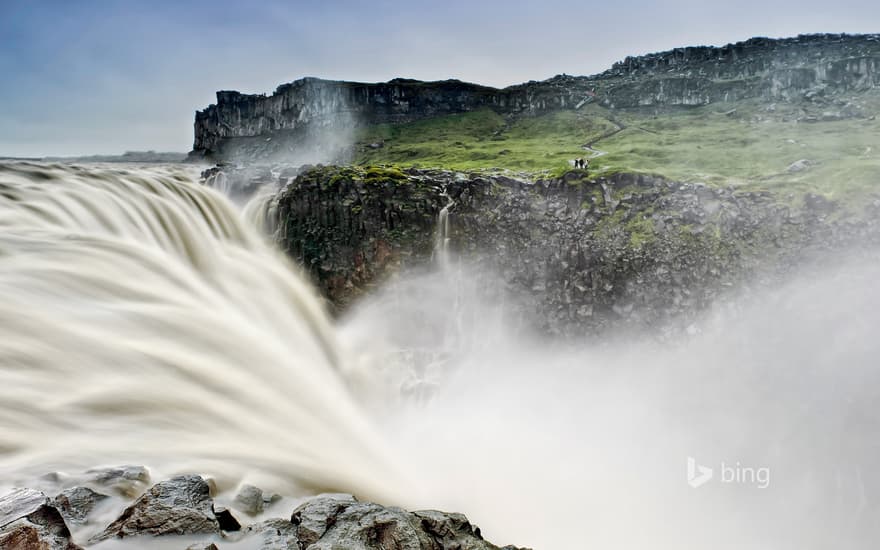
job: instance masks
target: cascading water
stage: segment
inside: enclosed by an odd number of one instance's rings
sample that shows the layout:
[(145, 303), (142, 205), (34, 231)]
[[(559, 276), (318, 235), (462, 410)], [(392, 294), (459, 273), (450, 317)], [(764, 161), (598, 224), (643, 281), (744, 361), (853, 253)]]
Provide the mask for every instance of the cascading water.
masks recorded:
[(200, 185), (184, 169), (130, 169), (10, 164), (0, 166), (0, 425), (0, 479), (9, 481), (47, 472), (129, 462), (145, 464), (166, 473), (201, 472), (214, 476), (222, 487), (250, 478), (286, 491), (325, 489), (353, 491), (383, 501), (395, 501), (407, 488), (346, 383), (330, 323), (312, 290), (284, 259), (268, 247), (223, 196)]
[(435, 231), (434, 242), (434, 249), (433, 253), (435, 261), (441, 270), (447, 269), (449, 261), (449, 250), (448, 252), (450, 238), (449, 231), (449, 210), (455, 204), (445, 191), (440, 196), (447, 199), (447, 204), (442, 207), (438, 213)]

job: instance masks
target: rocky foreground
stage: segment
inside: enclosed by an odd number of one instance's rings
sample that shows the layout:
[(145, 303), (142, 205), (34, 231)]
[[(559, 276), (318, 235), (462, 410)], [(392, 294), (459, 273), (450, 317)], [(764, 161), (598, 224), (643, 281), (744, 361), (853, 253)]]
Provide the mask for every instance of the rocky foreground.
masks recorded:
[[(500, 548), (482, 539), (479, 528), (472, 525), (464, 515), (429, 510), (412, 512), (358, 500), (350, 495), (321, 495), (305, 501), (291, 511), (284, 509), (284, 500), (251, 486), (243, 487), (228, 508), (216, 504), (210, 481), (196, 475), (180, 476), (155, 484), (131, 502), (126, 495), (150, 478), (144, 468), (123, 468), (93, 472), (86, 485), (70, 487), (53, 496), (33, 489), (15, 489), (0, 498), (0, 550), (72, 550), (101, 546), (104, 541), (130, 539), (131, 548), (147, 547), (154, 537), (163, 537), (163, 542), (173, 542), (178, 537), (181, 550), (219, 550), (227, 543), (240, 543), (248, 548), (306, 550), (332, 549), (489, 550)], [(114, 521), (101, 528), (99, 515), (130, 501)]]

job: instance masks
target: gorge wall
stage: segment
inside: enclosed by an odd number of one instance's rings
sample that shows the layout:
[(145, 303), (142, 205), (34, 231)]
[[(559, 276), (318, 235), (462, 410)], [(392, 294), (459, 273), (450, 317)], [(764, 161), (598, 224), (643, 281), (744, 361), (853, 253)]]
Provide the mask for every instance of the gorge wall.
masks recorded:
[(193, 158), (260, 160), (276, 159), (301, 148), (310, 134), (318, 136), (318, 147), (339, 152), (331, 137), (358, 124), (397, 123), (446, 114), (490, 108), (504, 115), (519, 116), (559, 109), (577, 109), (590, 102), (617, 109), (679, 107), (755, 98), (777, 101), (796, 101), (808, 94), (830, 94), (868, 89), (880, 85), (880, 35), (807, 35), (786, 39), (757, 38), (723, 47), (691, 47), (626, 59), (599, 75), (584, 77), (561, 75), (547, 80), (498, 89), (452, 80), (436, 82), (396, 79), (386, 83), (370, 84), (307, 78), (279, 86), (272, 95), (250, 95), (232, 91), (217, 92), (217, 103), (195, 113)]
[[(469, 267), (464, 276), (478, 279), (480, 297), (494, 303), (507, 303), (513, 319), (541, 333), (577, 337), (625, 328), (661, 336), (687, 329), (710, 305), (722, 304), (728, 292), (748, 290), (749, 285), (771, 284), (804, 262), (843, 251), (853, 244), (866, 245), (880, 243), (880, 200), (866, 205), (864, 216), (842, 217), (836, 204), (818, 195), (807, 195), (804, 203), (789, 204), (769, 192), (750, 192), (670, 181), (656, 176), (624, 174), (592, 179), (576, 169), (555, 180), (522, 181), (503, 176), (414, 169), (335, 167), (312, 168), (294, 177), (288, 173), (277, 178), (280, 190), (271, 202), (270, 230), (278, 244), (307, 271), (338, 312), (400, 273), (433, 265), (438, 214), (449, 202), (449, 253), (452, 263)], [(243, 168), (230, 173), (246, 182), (256, 177)]]

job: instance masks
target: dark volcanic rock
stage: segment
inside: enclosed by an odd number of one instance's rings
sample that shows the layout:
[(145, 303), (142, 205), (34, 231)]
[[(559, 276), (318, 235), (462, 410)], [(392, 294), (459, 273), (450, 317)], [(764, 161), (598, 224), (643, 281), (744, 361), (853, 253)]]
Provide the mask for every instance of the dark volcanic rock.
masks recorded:
[(289, 520), (281, 519), (271, 519), (260, 523), (248, 526), (245, 530), (245, 536), (251, 540), (256, 539), (260, 540), (258, 548), (261, 550), (274, 550), (278, 549), (291, 550), (301, 550), (297, 536), (297, 528)]
[(28, 489), (18, 489), (0, 498), (0, 548), (14, 550), (80, 550), (80, 547), (72, 543), (70, 532), (58, 510), (49, 504), (49, 500), (45, 494)]
[(285, 186), (274, 199), (275, 239), (292, 258), (302, 264), (337, 309), (342, 309), (395, 272), (432, 264), (438, 213), (449, 203), (448, 253), (466, 261), (479, 272), (480, 296), (491, 301), (504, 298), (510, 314), (534, 321), (539, 332), (576, 336), (624, 327), (648, 331), (683, 329), (729, 289), (761, 277), (781, 275), (806, 258), (833, 252), (853, 243), (877, 243), (880, 231), (875, 210), (836, 223), (830, 215), (836, 204), (811, 194), (799, 205), (770, 194), (670, 181), (659, 177), (624, 173), (595, 179), (565, 177), (531, 182), (496, 176), (439, 171), (324, 167), (307, 171)]
[(359, 502), (351, 496), (335, 495), (315, 498), (297, 508), (292, 515), (291, 522), (296, 528), (296, 535), (300, 549), (329, 550), (337, 548), (357, 549), (412, 550), (492, 550), (498, 547), (482, 539), (478, 528), (474, 528), (463, 515), (432, 511), (410, 512), (397, 508)]
[(72, 523), (80, 523), (85, 522), (88, 516), (99, 503), (109, 497), (105, 495), (98, 493), (86, 487), (75, 487), (63, 491), (53, 499), (53, 504), (60, 512), (66, 521)]
[(241, 525), (229, 509), (218, 507), (214, 509), (214, 514), (217, 520), (220, 530), (233, 532), (241, 530)]
[[(402, 509), (359, 501), (350, 495), (323, 495), (309, 500), (294, 510), (290, 520), (272, 519), (248, 526), (235, 534), (223, 536), (248, 548), (302, 550), (364, 549), (369, 550), (498, 550), (497, 546), (483, 540), (479, 529), (471, 525), (464, 515), (435, 511), (408, 512)], [(227, 510), (214, 509), (207, 482), (199, 476), (181, 476), (155, 485), (100, 534), (90, 540), (91, 545), (110, 538), (165, 535), (220, 535), (220, 529), (236, 531), (240, 526)], [(70, 534), (60, 513), (43, 493), (21, 488), (0, 498), (0, 548), (13, 550), (81, 550), (69, 540)], [(67, 492), (58, 499), (85, 508), (97, 498), (79, 488)], [(217, 550), (212, 538), (188, 546), (189, 550)], [(504, 550), (517, 550), (510, 545)]]
[(244, 485), (237, 494), (234, 500), (234, 504), (236, 508), (249, 515), (257, 515), (263, 511), (265, 505), (263, 491), (260, 489), (251, 485)]
[(175, 534), (179, 535), (219, 533), (220, 529), (215, 513), (208, 483), (201, 476), (190, 475), (177, 477), (155, 485), (130, 506), (111, 524), (101, 533), (92, 538), (92, 543), (114, 537), (122, 538), (138, 535), (158, 535)]

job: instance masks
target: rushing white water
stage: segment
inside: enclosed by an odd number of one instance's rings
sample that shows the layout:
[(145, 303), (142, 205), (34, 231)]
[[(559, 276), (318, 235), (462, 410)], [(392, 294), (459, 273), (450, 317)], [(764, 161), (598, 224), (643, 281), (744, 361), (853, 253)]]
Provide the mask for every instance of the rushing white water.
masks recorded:
[[(464, 511), (492, 541), (546, 548), (802, 549), (807, 548), (872, 548), (880, 537), (880, 480), (879, 341), (880, 263), (875, 255), (862, 255), (802, 274), (784, 287), (720, 304), (688, 341), (660, 347), (639, 335), (621, 334), (598, 344), (575, 346), (534, 339), (509, 324), (490, 275), (459, 267), (399, 279), (360, 305), (339, 328), (333, 327), (298, 271), (262, 240), (252, 224), (274, 231), (271, 193), (258, 194), (240, 213), (219, 193), (195, 184), (190, 172), (179, 168), (87, 168), (14, 164), (0, 167), (0, 483), (5, 485), (53, 470), (81, 470), (102, 464), (145, 463), (160, 476), (178, 472), (204, 472), (228, 488), (243, 480), (285, 495), (331, 488), (387, 503)], [(688, 456), (713, 469), (715, 477), (697, 489), (686, 478)], [(449, 212), (446, 208), (437, 249), (447, 249)], [(726, 482), (722, 466), (735, 469), (737, 480)]]
[(445, 192), (441, 195), (447, 199), (447, 204), (441, 208), (438, 215), (434, 238), (434, 249), (433, 253), (435, 261), (441, 270), (448, 268), (449, 258), (449, 243), (450, 239), (449, 230), (449, 210), (455, 203)]
[(193, 471), (211, 474), (224, 486), (246, 479), (282, 490), (326, 489), (354, 491), (382, 501), (395, 500), (406, 487), (352, 396), (341, 373), (332, 328), (317, 298), (291, 265), (269, 248), (223, 196), (194, 182), (191, 173), (179, 168), (134, 169), (11, 164), (0, 167), (0, 422), (0, 475), (6, 482), (29, 474), (126, 462), (146, 464), (163, 472)]

